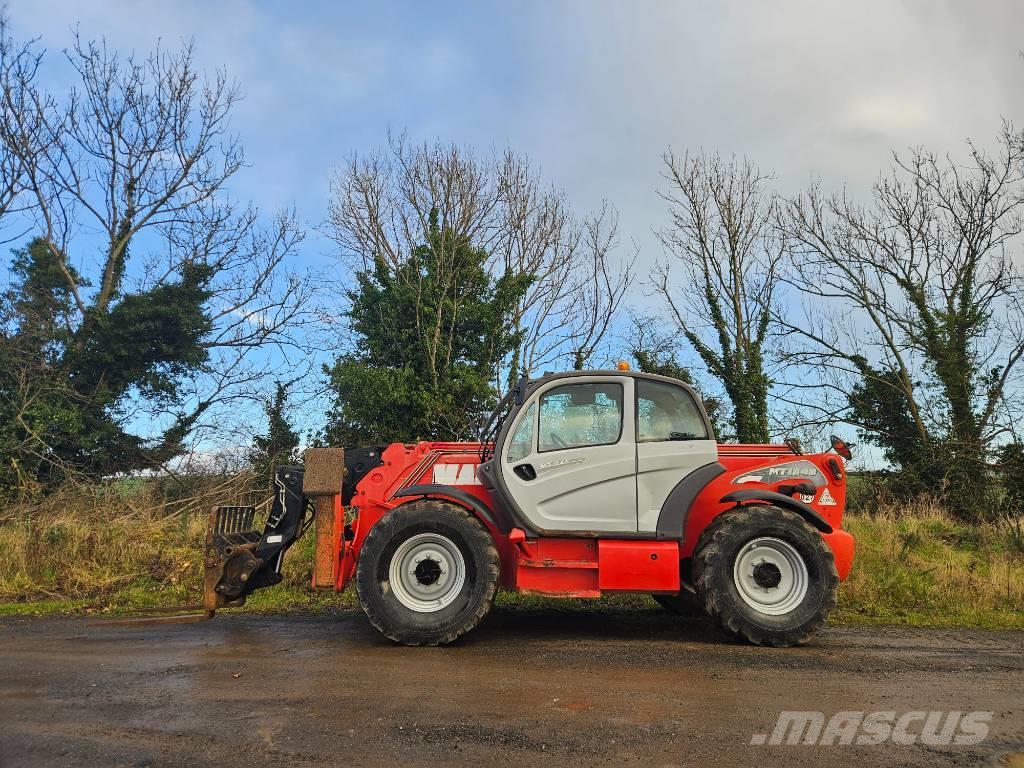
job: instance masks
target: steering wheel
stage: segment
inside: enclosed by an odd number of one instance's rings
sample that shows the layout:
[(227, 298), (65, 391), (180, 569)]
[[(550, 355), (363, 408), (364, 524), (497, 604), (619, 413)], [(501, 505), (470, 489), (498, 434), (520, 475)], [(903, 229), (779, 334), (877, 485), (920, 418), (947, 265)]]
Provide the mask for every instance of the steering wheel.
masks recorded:
[(548, 432), (549, 440), (559, 448), (566, 448), (570, 447), (563, 439), (553, 432)]

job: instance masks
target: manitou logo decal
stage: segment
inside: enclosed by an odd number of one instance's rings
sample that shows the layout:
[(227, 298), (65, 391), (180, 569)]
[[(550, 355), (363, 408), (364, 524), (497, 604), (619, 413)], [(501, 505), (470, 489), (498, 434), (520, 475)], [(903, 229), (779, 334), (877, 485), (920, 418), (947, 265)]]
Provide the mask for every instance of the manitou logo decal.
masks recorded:
[(473, 463), (464, 464), (434, 464), (433, 469), (433, 483), (448, 485), (481, 485), (476, 475), (477, 464)]
[(834, 498), (831, 494), (828, 488), (825, 488), (820, 497), (817, 503), (821, 506), (833, 506), (837, 504)]

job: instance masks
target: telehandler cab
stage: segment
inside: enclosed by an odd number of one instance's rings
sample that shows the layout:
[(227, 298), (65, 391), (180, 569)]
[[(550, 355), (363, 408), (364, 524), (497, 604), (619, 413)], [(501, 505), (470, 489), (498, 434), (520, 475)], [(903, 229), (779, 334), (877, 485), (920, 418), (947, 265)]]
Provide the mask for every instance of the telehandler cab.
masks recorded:
[(670, 378), (632, 371), (621, 369), (550, 374), (522, 381), (498, 404), (476, 443), (425, 442), (349, 449), (309, 449), (302, 467), (280, 467), (275, 474), (275, 495), (262, 533), (253, 529), (255, 507), (225, 507), (213, 509), (206, 545), (202, 619), (220, 608), (241, 605), (253, 590), (279, 583), (282, 558), (297, 538), (315, 524), (316, 548), (313, 587), (340, 592), (354, 579), (359, 601), (371, 623), (393, 641), (411, 645), (445, 645), (475, 627), (488, 613), (498, 588), (555, 597), (595, 598), (615, 592), (649, 593), (668, 611), (704, 610), (732, 637), (760, 645), (789, 646), (807, 642), (835, 605), (837, 586), (850, 572), (854, 548), (853, 536), (840, 529), (845, 499), (845, 443), (833, 437), (833, 453), (803, 454), (796, 440), (783, 445), (717, 444), (703, 406), (690, 386)]

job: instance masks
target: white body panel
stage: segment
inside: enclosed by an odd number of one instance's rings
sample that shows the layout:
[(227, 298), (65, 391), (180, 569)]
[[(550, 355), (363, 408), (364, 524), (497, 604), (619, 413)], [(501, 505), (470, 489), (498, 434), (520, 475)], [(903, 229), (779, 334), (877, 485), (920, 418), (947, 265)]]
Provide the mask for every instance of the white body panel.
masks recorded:
[[(531, 401), (536, 402), (552, 389), (573, 385), (593, 383), (622, 385), (623, 391), (622, 423), (617, 443), (574, 447), (551, 447), (549, 435), (544, 437), (549, 443), (546, 450), (538, 442), (538, 408), (530, 412), (529, 403), (521, 410), (522, 418), (532, 415), (534, 426), (528, 455), (510, 462), (507, 454), (502, 457), (502, 475), (509, 490), (524, 514), (535, 527), (551, 531), (573, 531), (584, 530), (636, 532), (636, 454), (633, 380), (628, 377), (598, 376), (555, 381), (532, 394)], [(533, 479), (525, 479), (515, 472), (515, 466), (530, 466), (537, 473)]]
[(663, 504), (676, 485), (695, 470), (717, 460), (718, 449), (699, 406), (689, 392), (671, 381), (604, 374), (557, 378), (539, 387), (520, 408), (500, 460), (502, 477), (512, 497), (533, 526), (544, 531), (655, 532)]
[(525, 481), (513, 474), (509, 484), (519, 482), (522, 487), (510, 489), (534, 525), (544, 529), (561, 530), (636, 531), (635, 505), (636, 501), (635, 456), (632, 444), (626, 447), (616, 444), (562, 450), (536, 458), (537, 479)]
[(662, 506), (671, 491), (683, 478), (694, 470), (717, 460), (717, 444), (715, 440), (643, 442), (637, 444), (637, 529), (642, 532), (656, 532), (658, 519)]

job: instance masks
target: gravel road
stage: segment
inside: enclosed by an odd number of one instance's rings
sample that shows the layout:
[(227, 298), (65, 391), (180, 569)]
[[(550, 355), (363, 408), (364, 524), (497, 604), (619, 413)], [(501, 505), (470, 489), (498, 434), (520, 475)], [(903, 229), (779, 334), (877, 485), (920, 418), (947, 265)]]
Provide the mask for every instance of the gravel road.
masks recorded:
[[(656, 611), (497, 609), (480, 628), (449, 648), (406, 648), (393, 645), (371, 629), (361, 614), (269, 616), (223, 615), (203, 624), (125, 628), (93, 625), (86, 619), (0, 619), (0, 766), (272, 766), (621, 765), (666, 766), (871, 765), (1024, 765), (1024, 633), (847, 627), (828, 628), (808, 647), (781, 651), (726, 643), (705, 621), (674, 618)], [(977, 745), (857, 745), (751, 745), (770, 735), (782, 710), (819, 711), (827, 719), (840, 711), (990, 711), (987, 737)]]

